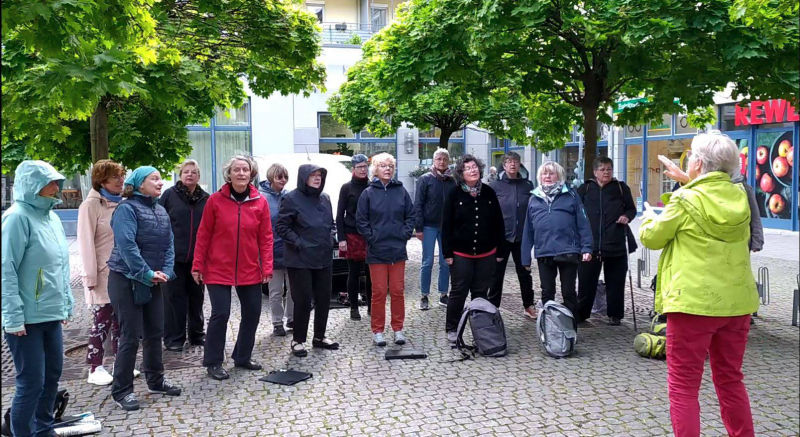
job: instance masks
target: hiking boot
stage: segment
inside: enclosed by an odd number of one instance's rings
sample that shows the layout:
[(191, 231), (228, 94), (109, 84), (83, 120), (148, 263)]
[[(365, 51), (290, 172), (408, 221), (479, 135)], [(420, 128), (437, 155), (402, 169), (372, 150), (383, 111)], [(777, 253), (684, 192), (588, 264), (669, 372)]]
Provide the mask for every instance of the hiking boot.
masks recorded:
[(447, 307), (448, 303), (448, 295), (446, 294), (442, 294), (440, 295), (439, 304), (440, 306)]
[(608, 324), (612, 326), (617, 326), (621, 325), (621, 319), (619, 318), (609, 316), (608, 320)]
[(386, 346), (387, 343), (382, 332), (380, 332), (374, 334), (374, 339), (373, 341), (376, 346), (380, 346), (381, 347)]
[(351, 321), (352, 320), (361, 320), (361, 316), (357, 307), (351, 307), (350, 314)]
[(281, 337), (286, 335), (286, 331), (284, 328), (283, 323), (274, 325), (273, 330), (273, 335), (276, 336), (281, 336)]
[(424, 311), (429, 309), (429, 301), (428, 296), (422, 296), (421, 301), (420, 299), (419, 309)]
[(138, 410), (140, 406), (138, 401), (134, 393), (130, 393), (120, 400), (116, 400), (115, 403), (119, 406), (126, 411), (133, 411)]
[(96, 367), (94, 371), (90, 371), (87, 381), (88, 383), (100, 386), (110, 385), (113, 381), (113, 376), (106, 371), (102, 365), (97, 367)]
[(148, 392), (155, 394), (161, 394), (171, 396), (179, 396), (181, 393), (181, 388), (171, 384), (165, 377), (159, 387), (148, 387)]
[(398, 345), (402, 345), (406, 343), (407, 340), (402, 330), (398, 331), (394, 331), (394, 343)]

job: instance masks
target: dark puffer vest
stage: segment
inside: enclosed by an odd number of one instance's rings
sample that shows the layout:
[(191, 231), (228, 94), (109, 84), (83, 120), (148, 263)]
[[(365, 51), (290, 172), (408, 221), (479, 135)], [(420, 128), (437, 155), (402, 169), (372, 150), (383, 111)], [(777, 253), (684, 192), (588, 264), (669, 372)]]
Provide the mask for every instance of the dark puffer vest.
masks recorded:
[[(134, 195), (119, 204), (112, 217), (111, 222), (115, 235), (115, 244), (108, 262), (109, 269), (144, 283), (148, 271), (162, 271), (170, 277), (174, 276), (173, 270), (174, 262), (174, 249), (170, 218), (164, 207), (158, 204), (155, 198)], [(129, 237), (135, 235), (135, 248), (130, 247), (134, 242)]]

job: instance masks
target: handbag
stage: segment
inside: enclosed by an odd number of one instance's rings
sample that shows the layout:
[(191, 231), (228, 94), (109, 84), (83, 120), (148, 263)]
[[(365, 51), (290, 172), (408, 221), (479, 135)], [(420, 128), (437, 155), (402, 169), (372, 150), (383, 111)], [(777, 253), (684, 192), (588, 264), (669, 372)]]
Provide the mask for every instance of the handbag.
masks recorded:
[(145, 305), (151, 300), (152, 296), (151, 287), (150, 287), (135, 280), (132, 280), (133, 286), (133, 303), (136, 305)]

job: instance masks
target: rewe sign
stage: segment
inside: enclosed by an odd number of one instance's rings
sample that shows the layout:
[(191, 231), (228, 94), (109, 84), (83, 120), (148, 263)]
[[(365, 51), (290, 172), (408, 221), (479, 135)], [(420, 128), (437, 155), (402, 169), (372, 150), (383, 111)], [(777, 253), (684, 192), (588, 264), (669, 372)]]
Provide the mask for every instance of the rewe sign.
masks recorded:
[(751, 101), (748, 107), (741, 108), (738, 104), (735, 107), (735, 126), (741, 126), (800, 121), (800, 117), (797, 111), (790, 102), (782, 99), (774, 99), (776, 100), (758, 101)]

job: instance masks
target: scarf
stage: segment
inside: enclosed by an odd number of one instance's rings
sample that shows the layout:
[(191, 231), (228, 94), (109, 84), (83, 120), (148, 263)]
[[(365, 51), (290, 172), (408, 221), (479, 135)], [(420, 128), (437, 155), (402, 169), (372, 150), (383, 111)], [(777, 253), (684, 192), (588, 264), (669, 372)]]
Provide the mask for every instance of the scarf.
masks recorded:
[(548, 204), (552, 203), (557, 195), (562, 191), (563, 183), (555, 183), (557, 184), (547, 185), (542, 184), (540, 187), (542, 191), (545, 195), (545, 199)]
[(101, 187), (100, 192), (101, 196), (108, 200), (116, 203), (120, 203), (123, 197), (119, 194), (113, 194), (108, 191), (104, 188)]
[(242, 202), (246, 200), (248, 198), (249, 194), (249, 186), (241, 193), (237, 192), (229, 182), (230, 193), (233, 198), (238, 202)]
[(470, 187), (465, 183), (461, 183), (460, 185), (462, 189), (463, 190), (468, 193), (473, 197), (477, 197), (480, 195), (481, 187), (482, 185), (480, 180), (479, 179), (474, 187)]
[(205, 193), (199, 185), (196, 185), (194, 191), (190, 193), (188, 189), (181, 181), (177, 181), (175, 185), (175, 190), (186, 198), (188, 203), (193, 205), (203, 198)]
[(452, 169), (448, 168), (443, 172), (434, 167), (430, 167), (430, 171), (438, 180), (443, 181), (447, 180), (452, 177), (451, 174), (451, 170)]

